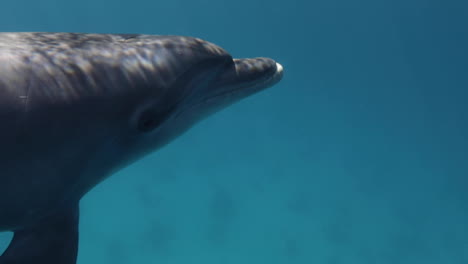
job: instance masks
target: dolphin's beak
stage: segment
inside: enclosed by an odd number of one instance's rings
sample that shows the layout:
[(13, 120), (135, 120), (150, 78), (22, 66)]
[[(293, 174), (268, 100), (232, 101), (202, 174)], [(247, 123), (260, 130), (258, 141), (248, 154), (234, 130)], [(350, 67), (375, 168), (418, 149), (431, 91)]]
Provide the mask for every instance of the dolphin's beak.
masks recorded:
[[(216, 75), (213, 80), (208, 84), (206, 93), (201, 100), (179, 112), (178, 116), (184, 113), (191, 113), (192, 116), (204, 117), (226, 107), (231, 104), (262, 90), (272, 86), (280, 81), (283, 76), (283, 67), (272, 59), (266, 58), (232, 59), (229, 57), (225, 64)], [(202, 107), (202, 110), (195, 111), (191, 111), (192, 109)]]
[(283, 76), (283, 68), (280, 64), (269, 58), (250, 58), (246, 59), (234, 59), (232, 64), (231, 64), (220, 74), (215, 82), (214, 82), (215, 92), (209, 96), (210, 100), (221, 97), (230, 97), (233, 99), (240, 99), (272, 86), (281, 80)]
[(254, 58), (250, 59), (234, 59), (234, 61), (236, 72), (236, 82), (241, 83), (250, 83), (251, 85), (270, 86), (275, 84), (280, 81), (283, 75), (283, 67), (278, 63), (271, 59), (267, 58)]

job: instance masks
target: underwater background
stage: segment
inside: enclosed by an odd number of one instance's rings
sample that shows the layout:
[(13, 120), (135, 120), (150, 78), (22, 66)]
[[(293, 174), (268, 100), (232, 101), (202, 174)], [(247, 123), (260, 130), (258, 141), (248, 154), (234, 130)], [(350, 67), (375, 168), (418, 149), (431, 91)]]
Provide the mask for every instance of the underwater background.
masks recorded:
[[(0, 31), (46, 31), (167, 34), (196, 36), (218, 44), (236, 57), (271, 57), (285, 66), (284, 80), (274, 87), (244, 100), (202, 122), (168, 146), (114, 175), (85, 196), (81, 204), (79, 264), (177, 263), (364, 264), (408, 264), (421, 263), (467, 264), (468, 258), (468, 0), (315, 0), (238, 0), (234, 1), (194, 0), (73, 1), (53, 0), (3, 0), (1, 4)], [(0, 237), (0, 251), (6, 247), (12, 234), (2, 233)]]

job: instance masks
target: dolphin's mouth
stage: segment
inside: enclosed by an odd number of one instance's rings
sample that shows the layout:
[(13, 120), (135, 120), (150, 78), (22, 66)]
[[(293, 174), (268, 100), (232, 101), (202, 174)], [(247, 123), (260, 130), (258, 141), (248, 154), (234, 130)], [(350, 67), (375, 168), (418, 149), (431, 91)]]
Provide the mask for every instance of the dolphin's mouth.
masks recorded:
[(251, 58), (249, 59), (233, 59), (229, 60), (214, 79), (207, 86), (203, 91), (203, 96), (196, 99), (190, 103), (175, 115), (175, 118), (188, 113), (192, 116), (206, 116), (224, 108), (242, 99), (272, 86), (280, 81), (283, 76), (283, 69), (282, 65), (271, 59), (267, 58)]
[(280, 81), (283, 76), (283, 69), (282, 65), (269, 58), (252, 58), (248, 59), (234, 59), (232, 64), (225, 71), (221, 73), (211, 86), (214, 92), (210, 94), (204, 101), (206, 103), (224, 99), (233, 100), (235, 101), (243, 98), (272, 86)]

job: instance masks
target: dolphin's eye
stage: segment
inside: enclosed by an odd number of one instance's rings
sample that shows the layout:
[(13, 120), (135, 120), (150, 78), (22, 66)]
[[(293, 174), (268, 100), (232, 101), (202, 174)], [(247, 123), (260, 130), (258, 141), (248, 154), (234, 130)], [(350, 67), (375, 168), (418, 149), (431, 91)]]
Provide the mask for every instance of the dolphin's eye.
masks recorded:
[(147, 119), (141, 120), (140, 124), (139, 125), (139, 130), (143, 132), (147, 132), (152, 130), (156, 127), (156, 123), (157, 123), (155, 119), (149, 118)]
[(161, 111), (163, 112), (158, 111), (158, 112), (150, 110), (148, 110), (143, 112), (139, 118), (138, 125), (138, 130), (142, 132), (148, 132), (152, 131), (158, 127), (169, 117), (170, 113), (169, 111)]

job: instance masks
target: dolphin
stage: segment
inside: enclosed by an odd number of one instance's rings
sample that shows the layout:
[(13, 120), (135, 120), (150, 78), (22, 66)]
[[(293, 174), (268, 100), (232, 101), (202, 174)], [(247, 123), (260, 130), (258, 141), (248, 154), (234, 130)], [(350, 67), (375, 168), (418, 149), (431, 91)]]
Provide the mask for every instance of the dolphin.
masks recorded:
[(23, 32), (19, 33), (0, 33), (0, 231), (14, 231), (13, 239), (0, 258), (0, 264), (76, 264), (78, 248), (79, 203), (81, 198), (95, 186), (120, 169), (167, 144), (202, 119), (242, 99), (279, 82), (284, 74), (282, 66), (270, 58), (235, 59), (223, 49), (212, 43), (194, 37), (130, 34), (104, 34)]

